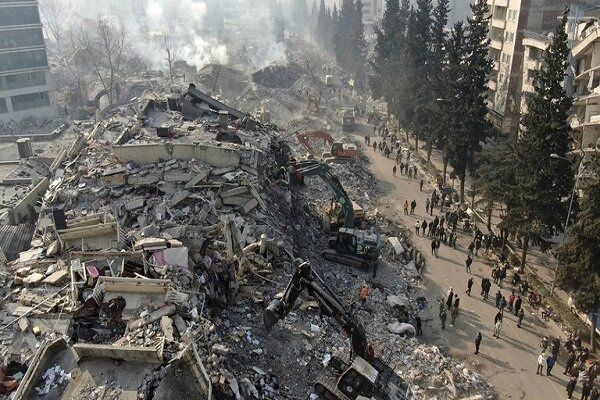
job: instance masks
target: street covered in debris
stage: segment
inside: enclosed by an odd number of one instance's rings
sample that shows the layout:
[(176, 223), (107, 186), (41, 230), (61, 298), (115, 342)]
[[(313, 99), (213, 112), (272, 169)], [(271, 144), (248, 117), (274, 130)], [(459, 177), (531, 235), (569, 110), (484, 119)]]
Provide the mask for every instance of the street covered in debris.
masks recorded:
[[(334, 399), (339, 400), (504, 399), (508, 390), (488, 383), (499, 372), (467, 356), (480, 326), (460, 332), (469, 338), (444, 338), (440, 331), (446, 325), (446, 297), (448, 326), (477, 311), (458, 311), (458, 293), (464, 298), (462, 286), (446, 294), (446, 285), (468, 276), (430, 270), (457, 262), (444, 252), (467, 246), (474, 235), (468, 221), (475, 221), (473, 208), (441, 197), (440, 178), (408, 143), (384, 96), (375, 96), (359, 73), (339, 60), (314, 32), (335, 36), (324, 28), (332, 14), (342, 18), (332, 2), (314, 3), (308, 28), (293, 16), (312, 5), (304, 1), (186, 0), (177, 5), (161, 0), (101, 4), (40, 1), (40, 13), (47, 28), (49, 69), (58, 89), (53, 104), (59, 115), (1, 123), (2, 137), (22, 132), (17, 140), (1, 143), (0, 262), (0, 399), (154, 400), (181, 399)], [(489, 265), (505, 262), (497, 243), (477, 268), (485, 276)], [(378, 31), (373, 27), (363, 36), (373, 48)], [(432, 229), (434, 202), (442, 223)], [(61, 25), (56, 18), (63, 13), (70, 24)]]

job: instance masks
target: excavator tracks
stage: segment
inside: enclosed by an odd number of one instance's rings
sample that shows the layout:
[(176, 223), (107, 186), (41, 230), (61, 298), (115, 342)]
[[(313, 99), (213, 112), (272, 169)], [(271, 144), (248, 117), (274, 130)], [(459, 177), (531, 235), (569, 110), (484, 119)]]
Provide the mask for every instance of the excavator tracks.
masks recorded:
[(374, 261), (362, 258), (358, 256), (351, 255), (340, 253), (332, 249), (326, 249), (322, 254), (323, 258), (329, 261), (335, 262), (341, 264), (350, 266), (361, 269), (365, 271), (371, 271), (374, 267)]

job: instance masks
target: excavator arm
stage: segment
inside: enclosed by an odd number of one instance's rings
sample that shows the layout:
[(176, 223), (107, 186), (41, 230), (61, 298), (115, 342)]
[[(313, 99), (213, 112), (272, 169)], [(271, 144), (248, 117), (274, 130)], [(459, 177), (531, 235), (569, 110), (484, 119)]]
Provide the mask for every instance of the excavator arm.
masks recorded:
[(333, 145), (334, 141), (331, 135), (324, 131), (316, 131), (307, 131), (303, 133), (297, 133), (296, 135), (298, 140), (308, 151), (312, 156), (315, 156), (316, 151), (311, 144), (311, 139), (318, 139), (323, 140), (324, 143), (330, 147)]
[(319, 302), (322, 311), (327, 315), (331, 316), (342, 328), (351, 340), (352, 354), (354, 356), (366, 357), (368, 344), (364, 328), (355, 319), (353, 315), (346, 310), (343, 304), (340, 300), (325, 284), (312, 268), (308, 262), (304, 262), (298, 266), (298, 268), (288, 284), (282, 298), (273, 300), (266, 309), (264, 313), (264, 322), (267, 330), (270, 331), (280, 319), (284, 319), (291, 310), (302, 291), (305, 290)]
[(323, 181), (328, 185), (333, 192), (336, 200), (340, 205), (344, 214), (345, 222), (344, 226), (348, 228), (354, 228), (354, 211), (352, 202), (339, 180), (331, 170), (327, 164), (312, 160), (299, 161), (296, 166), (296, 171), (305, 176), (320, 176)]

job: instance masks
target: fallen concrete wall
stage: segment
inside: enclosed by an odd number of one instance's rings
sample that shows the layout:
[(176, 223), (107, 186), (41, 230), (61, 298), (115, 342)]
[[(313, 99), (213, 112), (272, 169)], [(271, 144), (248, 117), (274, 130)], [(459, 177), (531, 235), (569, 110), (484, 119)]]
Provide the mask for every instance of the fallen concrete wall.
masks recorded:
[(66, 348), (66, 341), (62, 338), (61, 338), (51, 342), (45, 342), (36, 354), (28, 367), (28, 369), (14, 396), (14, 400), (28, 400), (34, 398), (33, 391), (39, 379), (49, 366), (49, 362), (61, 351)]
[(80, 359), (106, 358), (116, 360), (128, 361), (146, 363), (156, 363), (158, 364), (162, 362), (162, 344), (157, 348), (151, 348), (127, 346), (99, 345), (95, 344), (78, 343), (73, 346), (73, 348)]
[(26, 220), (30, 217), (33, 211), (33, 208), (48, 189), (49, 185), (49, 182), (47, 178), (45, 178), (37, 184), (30, 192), (26, 194), (16, 206), (11, 210), (10, 215), (10, 219), (12, 224), (17, 224)]
[(192, 159), (197, 159), (205, 162), (214, 167), (220, 168), (227, 167), (237, 167), (240, 162), (240, 155), (236, 150), (225, 148), (196, 144), (181, 144), (162, 143), (158, 144), (138, 144), (117, 146), (113, 146), (113, 154), (122, 162), (134, 161), (140, 164), (147, 164), (174, 159), (188, 161)]

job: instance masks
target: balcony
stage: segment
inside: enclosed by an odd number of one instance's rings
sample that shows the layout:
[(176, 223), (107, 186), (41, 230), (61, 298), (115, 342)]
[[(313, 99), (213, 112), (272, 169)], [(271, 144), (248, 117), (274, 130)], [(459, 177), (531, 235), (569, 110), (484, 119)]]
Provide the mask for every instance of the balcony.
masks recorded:
[(491, 80), (489, 81), (488, 82), (488, 86), (489, 90), (494, 91), (496, 91), (497, 87), (497, 85), (495, 81)]
[(493, 19), (492, 17), (491, 23), (493, 27), (498, 28), (504, 30), (506, 26), (506, 22), (505, 20), (494, 17)]
[(502, 40), (498, 39), (497, 39), (492, 38), (490, 43), (490, 47), (491, 47), (498, 50), (502, 50)]
[(499, 63), (496, 59), (493, 63), (493, 70), (495, 71), (499, 71)]
[(495, 0), (494, 5), (494, 6), (499, 7), (508, 7), (508, 0)]

